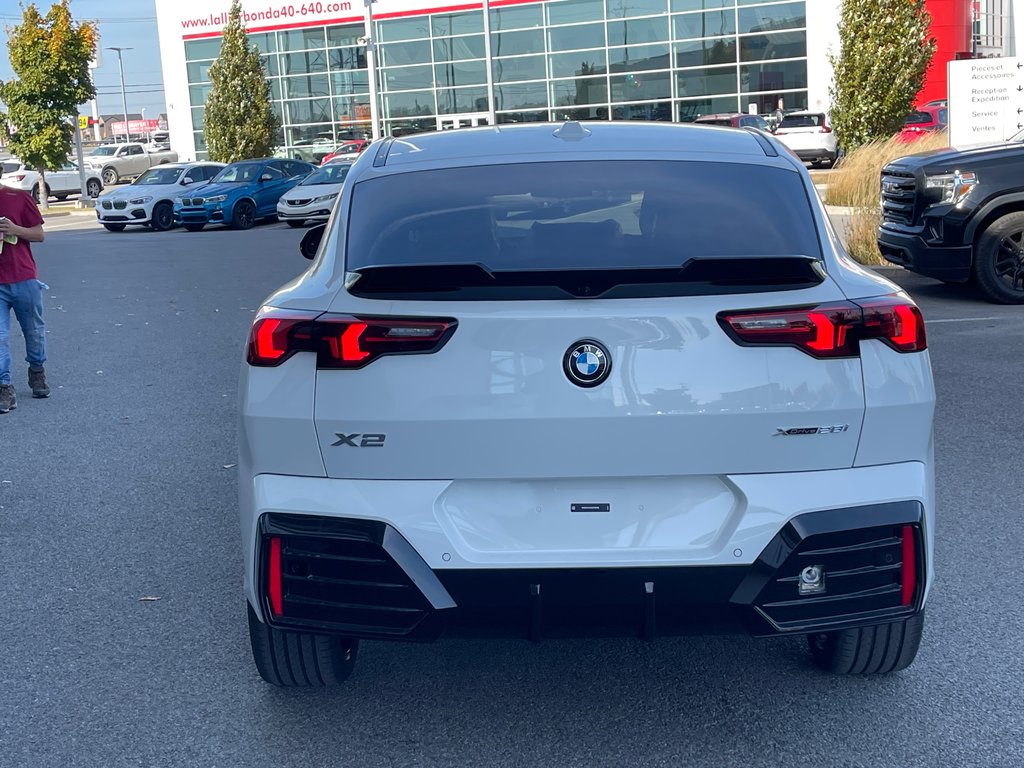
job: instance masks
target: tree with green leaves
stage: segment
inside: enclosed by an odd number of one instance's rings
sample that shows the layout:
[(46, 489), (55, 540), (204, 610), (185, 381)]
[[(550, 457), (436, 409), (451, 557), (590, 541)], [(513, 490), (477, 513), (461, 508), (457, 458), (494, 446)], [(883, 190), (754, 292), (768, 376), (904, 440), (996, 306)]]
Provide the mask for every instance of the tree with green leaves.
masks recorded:
[(925, 8), (925, 0), (842, 0), (840, 30), (840, 50), (838, 54), (829, 54), (835, 78), (830, 90), (832, 102), (831, 117), (840, 145), (846, 152), (873, 140), (889, 138), (900, 130), (906, 117), (913, 109), (915, 100), (923, 85), (926, 72), (937, 47), (929, 32), (931, 19)]
[(205, 133), (210, 159), (226, 163), (270, 155), (275, 145), (279, 122), (272, 108), (270, 85), (257, 48), (249, 45), (245, 28), (241, 20), (240, 0), (233, 0), (228, 22), (223, 31), (219, 58), (211, 65), (209, 72), (212, 86), (205, 108)]
[(39, 172), (37, 194), (43, 207), (47, 207), (45, 173), (47, 169), (58, 169), (65, 163), (70, 152), (79, 105), (95, 97), (95, 92), (89, 68), (95, 50), (96, 32), (94, 25), (87, 22), (77, 23), (72, 19), (68, 0), (61, 0), (51, 7), (44, 18), (33, 3), (23, 8), (22, 23), (8, 29), (9, 55), (15, 79), (0, 83), (0, 98), (6, 106), (6, 113), (1, 116), (10, 133), (9, 145), (12, 152), (23, 162)]

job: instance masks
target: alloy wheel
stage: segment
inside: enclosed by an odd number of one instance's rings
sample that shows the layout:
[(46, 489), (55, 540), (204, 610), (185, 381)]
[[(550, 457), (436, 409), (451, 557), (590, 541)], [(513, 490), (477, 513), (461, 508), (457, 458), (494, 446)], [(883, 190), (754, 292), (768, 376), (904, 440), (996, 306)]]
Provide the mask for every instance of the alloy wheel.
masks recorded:
[(997, 277), (1015, 291), (1024, 292), (1024, 231), (1016, 231), (1002, 238), (995, 258), (994, 269)]

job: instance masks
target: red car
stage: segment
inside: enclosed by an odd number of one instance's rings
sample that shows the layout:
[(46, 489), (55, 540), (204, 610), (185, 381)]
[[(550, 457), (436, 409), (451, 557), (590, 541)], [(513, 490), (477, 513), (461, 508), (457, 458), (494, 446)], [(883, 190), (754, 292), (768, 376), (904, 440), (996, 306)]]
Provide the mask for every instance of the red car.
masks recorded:
[(335, 159), (350, 159), (354, 160), (372, 142), (365, 139), (357, 139), (355, 140), (345, 141), (324, 157), (321, 162), (321, 166)]
[(947, 106), (929, 105), (920, 107), (906, 118), (903, 129), (898, 135), (899, 140), (905, 142), (912, 142), (920, 139), (932, 132), (945, 129), (948, 123), (948, 110)]

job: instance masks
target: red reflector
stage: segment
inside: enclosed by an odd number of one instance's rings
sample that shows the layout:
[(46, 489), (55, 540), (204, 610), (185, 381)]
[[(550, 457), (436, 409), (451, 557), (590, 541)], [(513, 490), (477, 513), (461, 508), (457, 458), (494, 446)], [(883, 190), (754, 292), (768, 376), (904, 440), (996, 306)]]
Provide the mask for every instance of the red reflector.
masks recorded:
[(826, 126), (822, 126), (820, 129), (821, 134), (822, 133), (831, 133), (832, 131), (831, 127)]
[(281, 616), (283, 612), (283, 593), (281, 551), (281, 539), (273, 536), (269, 543), (268, 572), (268, 597), (271, 610), (275, 616)]
[(916, 566), (915, 553), (914, 530), (912, 526), (902, 526), (902, 594), (901, 605), (906, 606), (911, 605), (916, 587)]

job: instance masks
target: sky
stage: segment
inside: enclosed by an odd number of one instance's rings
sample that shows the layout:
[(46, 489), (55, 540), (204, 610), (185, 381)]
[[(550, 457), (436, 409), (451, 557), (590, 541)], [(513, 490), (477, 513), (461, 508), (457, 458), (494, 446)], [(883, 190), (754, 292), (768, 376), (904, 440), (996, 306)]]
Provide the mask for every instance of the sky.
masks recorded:
[[(141, 113), (144, 107), (146, 118), (155, 118), (166, 110), (156, 21), (155, 0), (71, 0), (70, 7), (75, 20), (99, 20), (100, 46), (130, 47), (134, 49), (122, 52), (127, 105), (129, 113)], [(94, 71), (94, 81), (97, 89), (100, 114), (119, 114), (123, 111), (117, 52), (102, 49), (101, 66)], [(0, 37), (3, 41), (3, 54), (0, 58), (0, 79), (8, 80), (13, 77), (7, 49), (7, 28), (21, 21), (21, 12), (18, 0), (0, 0)], [(53, 0), (35, 0), (40, 13), (45, 14)], [(89, 107), (82, 107), (82, 114), (88, 114)]]

